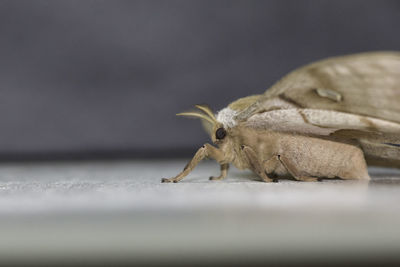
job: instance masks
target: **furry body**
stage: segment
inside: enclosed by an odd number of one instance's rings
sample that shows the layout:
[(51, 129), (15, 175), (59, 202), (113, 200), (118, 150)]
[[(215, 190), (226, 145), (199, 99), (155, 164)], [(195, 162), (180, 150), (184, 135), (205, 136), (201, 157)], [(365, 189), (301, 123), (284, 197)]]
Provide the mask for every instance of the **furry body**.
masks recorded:
[[(355, 145), (303, 135), (284, 133), (269, 131), (259, 131), (249, 128), (238, 127), (236, 130), (238, 134), (231, 134), (237, 138), (234, 142), (246, 147), (252, 148), (264, 171), (268, 175), (278, 175), (278, 177), (292, 177), (299, 180), (305, 177), (315, 177), (351, 179), (369, 179), (362, 150)], [(252, 168), (248, 158), (243, 151), (236, 151), (236, 156), (232, 162), (237, 168), (241, 169)]]
[(165, 182), (177, 182), (184, 178), (202, 159), (211, 157), (221, 164), (221, 174), (217, 177), (211, 177), (212, 181), (226, 177), (230, 162), (240, 169), (251, 169), (265, 182), (273, 181), (272, 176), (289, 177), (302, 181), (315, 181), (319, 178), (369, 179), (366, 162), (372, 165), (395, 167), (400, 167), (400, 52), (376, 52), (358, 54), (327, 59), (304, 66), (290, 73), (274, 85), (263, 94), (250, 96), (239, 99), (220, 111), (215, 116), (207, 106), (195, 106), (203, 112), (189, 112), (177, 114), (201, 118), (214, 143), (218, 148), (207, 144), (200, 148), (182, 172), (173, 178), (161, 180)]

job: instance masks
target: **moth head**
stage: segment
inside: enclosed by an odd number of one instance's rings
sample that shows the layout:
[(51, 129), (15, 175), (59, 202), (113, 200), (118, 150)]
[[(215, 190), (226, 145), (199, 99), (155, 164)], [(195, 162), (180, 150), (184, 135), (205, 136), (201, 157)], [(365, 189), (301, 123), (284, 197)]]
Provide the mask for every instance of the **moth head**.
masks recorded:
[(198, 110), (189, 111), (176, 114), (176, 115), (181, 116), (200, 118), (202, 122), (203, 126), (207, 132), (211, 137), (212, 141), (217, 144), (222, 142), (225, 138), (227, 136), (227, 132), (226, 130), (220, 122), (218, 122), (214, 114), (211, 109), (206, 105), (195, 105), (195, 106)]

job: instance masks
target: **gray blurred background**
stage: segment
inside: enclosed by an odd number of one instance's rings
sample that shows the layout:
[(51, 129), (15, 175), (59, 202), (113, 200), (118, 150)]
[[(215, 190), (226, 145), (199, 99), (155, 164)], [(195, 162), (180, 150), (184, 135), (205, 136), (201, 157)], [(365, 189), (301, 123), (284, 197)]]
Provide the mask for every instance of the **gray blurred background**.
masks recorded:
[(400, 50), (400, 1), (394, 1), (218, 1), (2, 1), (0, 6), (0, 158), (5, 159), (37, 159), (93, 157), (161, 157), (190, 156), (201, 143), (209, 142), (198, 121), (175, 117), (175, 113), (188, 109), (198, 103), (207, 103), (217, 111), (239, 97), (262, 92), (283, 75), (296, 67), (324, 57), (371, 50)]

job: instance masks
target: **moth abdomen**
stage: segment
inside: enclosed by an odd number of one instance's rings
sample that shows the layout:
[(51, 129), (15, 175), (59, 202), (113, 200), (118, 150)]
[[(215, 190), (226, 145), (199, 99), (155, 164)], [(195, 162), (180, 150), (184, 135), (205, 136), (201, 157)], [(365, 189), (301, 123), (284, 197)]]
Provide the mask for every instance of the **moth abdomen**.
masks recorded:
[(280, 143), (279, 154), (287, 161), (282, 163), (287, 169), (290, 174), (295, 177), (323, 177), (330, 178), (339, 177), (343, 179), (370, 179), (366, 168), (366, 163), (364, 157), (363, 151), (355, 145), (307, 136), (295, 135), (288, 135), (278, 141)]

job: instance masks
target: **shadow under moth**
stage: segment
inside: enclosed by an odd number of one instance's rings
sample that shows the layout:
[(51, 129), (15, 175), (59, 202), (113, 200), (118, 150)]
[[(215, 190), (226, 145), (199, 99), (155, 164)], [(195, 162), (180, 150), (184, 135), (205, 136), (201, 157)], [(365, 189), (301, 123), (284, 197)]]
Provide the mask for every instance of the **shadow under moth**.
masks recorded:
[(163, 178), (161, 182), (178, 182), (188, 175), (201, 160), (208, 158), (216, 160), (220, 165), (220, 175), (209, 180), (220, 180), (226, 177), (230, 162), (239, 169), (250, 169), (265, 182), (270, 182), (282, 177), (303, 181), (316, 181), (322, 178), (334, 178), (370, 180), (367, 165), (394, 167), (400, 168), (400, 52), (371, 52), (330, 58), (306, 65), (291, 72), (276, 83), (263, 94), (240, 98), (215, 114), (205, 105), (195, 105), (199, 110), (177, 114), (183, 116), (197, 117), (201, 119), (213, 142), (217, 147), (208, 144), (202, 145), (181, 173), (170, 179)]

